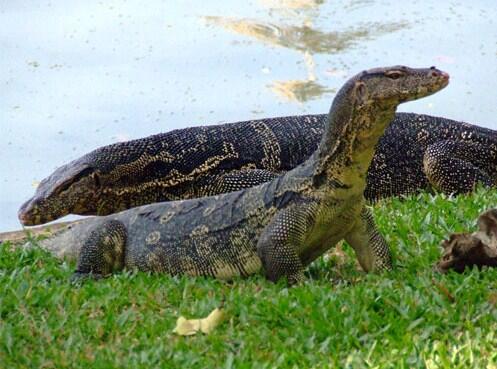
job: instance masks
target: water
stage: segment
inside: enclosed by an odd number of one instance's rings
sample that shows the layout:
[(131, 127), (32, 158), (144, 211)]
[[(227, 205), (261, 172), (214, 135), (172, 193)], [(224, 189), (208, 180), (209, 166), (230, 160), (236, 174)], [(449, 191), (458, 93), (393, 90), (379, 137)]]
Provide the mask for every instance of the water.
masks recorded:
[(93, 1), (0, 1), (0, 175), (0, 232), (21, 227), (16, 216), (19, 205), (34, 193), (36, 183), (48, 175), (57, 167), (99, 146), (183, 127), (285, 115), (326, 112), (336, 90), (352, 75), (366, 68), (396, 64), (415, 66), (436, 66), (451, 73), (451, 86), (434, 96), (401, 106), (400, 110), (439, 115), (497, 129), (497, 10), (495, 0), (441, 2), (428, 0), (403, 2), (383, 0), (324, 1), (320, 0), (198, 1), (146, 1)]

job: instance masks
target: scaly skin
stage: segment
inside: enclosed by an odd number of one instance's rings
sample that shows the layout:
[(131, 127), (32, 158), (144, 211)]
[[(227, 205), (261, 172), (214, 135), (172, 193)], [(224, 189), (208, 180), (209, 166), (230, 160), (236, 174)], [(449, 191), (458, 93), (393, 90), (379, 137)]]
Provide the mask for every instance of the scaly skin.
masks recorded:
[[(151, 203), (208, 196), (243, 189), (263, 183), (284, 172), (292, 169), (307, 159), (317, 147), (323, 133), (327, 114), (264, 119), (214, 126), (186, 128), (100, 148), (59, 168), (40, 184), (34, 196), (20, 208), (19, 217), (23, 225), (34, 225), (48, 222), (70, 213), (86, 215), (107, 215), (133, 207)], [(366, 200), (373, 201), (386, 197), (404, 195), (422, 190), (430, 191), (434, 189), (448, 193), (470, 192), (478, 182), (491, 186), (497, 185), (497, 132), (480, 127), (444, 118), (408, 113), (397, 113), (379, 142), (367, 176)]]
[(317, 150), (305, 163), (262, 185), (235, 192), (204, 198), (160, 203), (139, 207), (104, 217), (91, 219), (69, 230), (74, 239), (89, 236), (85, 239), (78, 261), (77, 276), (104, 276), (123, 267), (170, 274), (201, 275), (225, 279), (252, 274), (263, 268), (267, 277), (274, 281), (285, 276), (290, 284), (302, 280), (304, 267), (344, 238), (354, 249), (361, 265), (367, 271), (379, 271), (391, 268), (391, 256), (387, 245), (377, 230), (365, 204), (363, 193), (366, 186), (366, 176), (377, 142), (392, 119), (398, 104), (434, 93), (447, 85), (449, 75), (434, 68), (418, 69), (397, 66), (366, 71), (350, 79), (341, 89), (334, 100), (322, 139)]

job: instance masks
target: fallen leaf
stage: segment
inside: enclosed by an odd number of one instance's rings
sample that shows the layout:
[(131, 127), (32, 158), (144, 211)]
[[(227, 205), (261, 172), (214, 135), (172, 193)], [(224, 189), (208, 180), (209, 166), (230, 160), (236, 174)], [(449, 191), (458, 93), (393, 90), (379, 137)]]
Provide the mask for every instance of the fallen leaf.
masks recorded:
[(200, 319), (188, 320), (182, 316), (180, 316), (177, 321), (176, 326), (173, 332), (179, 335), (187, 336), (188, 335), (193, 335), (197, 333), (200, 329)]
[(177, 321), (176, 326), (173, 332), (179, 335), (187, 336), (189, 335), (193, 335), (200, 331), (206, 334), (208, 334), (214, 330), (222, 321), (224, 317), (224, 309), (221, 307), (213, 310), (206, 318), (200, 319), (187, 319), (182, 316), (179, 317)]

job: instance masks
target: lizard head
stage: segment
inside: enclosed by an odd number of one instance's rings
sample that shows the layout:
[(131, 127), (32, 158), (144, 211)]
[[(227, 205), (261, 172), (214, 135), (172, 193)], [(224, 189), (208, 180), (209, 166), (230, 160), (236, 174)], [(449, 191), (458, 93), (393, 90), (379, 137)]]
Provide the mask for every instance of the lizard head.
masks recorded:
[[(399, 104), (424, 97), (432, 94), (448, 86), (449, 78), (448, 74), (433, 67), (427, 68), (411, 68), (404, 66), (391, 66), (393, 67), (376, 68), (361, 72), (347, 81), (337, 94), (329, 112), (335, 112), (343, 123), (337, 126), (343, 126), (348, 121), (354, 121), (360, 124), (365, 123), (363, 119), (348, 119), (357, 115), (366, 116), (365, 111), (372, 114), (384, 112), (393, 114)], [(357, 132), (361, 127), (354, 127)]]
[(391, 114), (391, 120), (396, 109), (399, 104), (431, 95), (447, 86), (449, 82), (449, 76), (448, 74), (433, 67), (427, 68), (411, 68), (404, 66), (392, 66), (394, 67), (378, 68), (364, 71), (353, 79), (353, 86), (352, 91), (356, 105), (356, 111), (360, 114), (368, 110), (370, 114), (364, 114), (363, 122), (359, 120), (360, 127), (356, 127), (355, 129), (359, 137), (367, 138), (373, 136), (377, 136), (378, 132), (383, 135), (384, 126), (371, 124), (376, 120), (366, 118), (383, 114), (387, 115)]
[(101, 188), (99, 172), (88, 163), (85, 156), (56, 169), (51, 175), (43, 180), (38, 186), (34, 196), (23, 204), (18, 211), (18, 217), (22, 224), (28, 226), (40, 224), (48, 222), (71, 213), (84, 215), (90, 213), (95, 213), (97, 205), (97, 201)]
[[(404, 66), (393, 66), (367, 70), (360, 73), (348, 80), (338, 92), (333, 101), (328, 117), (327, 127), (318, 151), (319, 161), (316, 172), (317, 177), (329, 170), (336, 176), (338, 172), (345, 168), (351, 168), (346, 172), (356, 177), (360, 177), (365, 186), (365, 173), (371, 162), (376, 145), (389, 123), (393, 120), (397, 106), (401, 103), (430, 95), (448, 86), (449, 78), (448, 74), (433, 67), (429, 68), (411, 68)], [(341, 169), (326, 169), (338, 165)]]
[[(359, 136), (377, 136), (382, 134), (386, 124), (390, 122), (397, 107), (401, 103), (421, 98), (432, 94), (448, 86), (449, 78), (448, 74), (433, 67), (427, 68), (411, 68), (404, 66), (391, 66), (393, 67), (376, 68), (361, 72), (347, 81), (337, 94), (330, 109), (330, 116), (333, 123), (333, 137), (344, 137), (347, 131)], [(386, 116), (391, 116), (391, 119), (378, 119), (379, 115)]]
[(365, 106), (376, 107), (382, 110), (390, 108), (394, 108), (401, 103), (421, 98), (433, 94), (448, 85), (449, 79), (448, 74), (433, 67), (427, 68), (411, 68), (404, 66), (392, 66), (394, 67), (378, 68), (369, 70), (361, 73), (352, 79), (353, 89), (357, 103)]
[[(71, 162), (58, 168), (49, 176), (40, 182), (33, 197), (24, 203), (18, 211), (18, 217), (23, 225), (30, 226), (41, 224), (52, 221), (69, 214), (88, 215), (97, 215), (102, 216), (127, 209), (131, 207), (154, 202), (164, 194), (157, 192), (158, 184), (154, 180), (158, 175), (155, 171), (157, 162), (153, 145), (148, 147), (139, 140), (112, 144), (98, 148)], [(148, 157), (152, 157), (149, 162), (145, 162)]]

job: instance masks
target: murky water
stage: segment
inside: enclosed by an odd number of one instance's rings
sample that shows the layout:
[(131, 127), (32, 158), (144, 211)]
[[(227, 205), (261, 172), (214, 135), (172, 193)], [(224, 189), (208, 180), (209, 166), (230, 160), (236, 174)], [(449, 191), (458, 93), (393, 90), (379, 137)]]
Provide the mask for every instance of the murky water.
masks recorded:
[(36, 182), (48, 175), (58, 166), (102, 145), (183, 127), (283, 115), (327, 112), (334, 93), (349, 76), (366, 68), (396, 64), (415, 66), (436, 66), (451, 73), (451, 85), (440, 93), (426, 99), (403, 105), (401, 110), (446, 116), (497, 129), (497, 5), (496, 0), (463, 2), (371, 0), (329, 1), (318, 0), (198, 1), (138, 1), (59, 1), (1, 1), (0, 6), (0, 210), (0, 231), (19, 228), (16, 213), (20, 204), (34, 193)]

